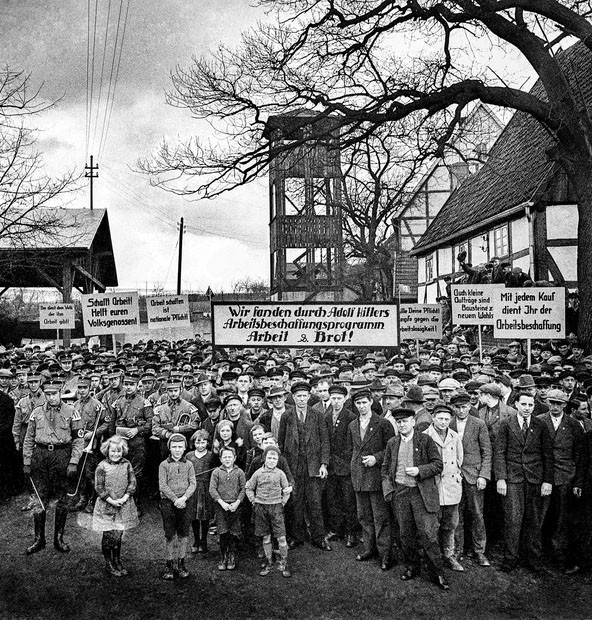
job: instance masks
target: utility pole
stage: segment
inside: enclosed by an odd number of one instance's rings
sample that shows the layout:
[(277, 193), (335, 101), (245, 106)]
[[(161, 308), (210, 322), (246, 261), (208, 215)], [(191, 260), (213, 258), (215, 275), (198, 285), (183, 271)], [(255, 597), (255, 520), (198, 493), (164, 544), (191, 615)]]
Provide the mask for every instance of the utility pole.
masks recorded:
[(177, 295), (181, 295), (181, 286), (182, 264), (183, 236), (184, 234), (184, 219), (185, 218), (181, 217), (179, 227), (179, 247), (178, 264), (177, 287)]
[(85, 164), (85, 177), (90, 179), (90, 210), (93, 211), (93, 179), (98, 177), (98, 173), (99, 165), (93, 166), (93, 155), (90, 155), (90, 166)]

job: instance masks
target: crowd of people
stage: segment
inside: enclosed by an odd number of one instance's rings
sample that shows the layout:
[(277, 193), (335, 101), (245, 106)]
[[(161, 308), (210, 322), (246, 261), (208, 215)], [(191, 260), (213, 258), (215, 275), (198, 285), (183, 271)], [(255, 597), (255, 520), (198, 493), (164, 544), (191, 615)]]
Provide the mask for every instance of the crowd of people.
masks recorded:
[(462, 572), (469, 565), (487, 570), (496, 544), (501, 548), (499, 568), (509, 573), (520, 565), (542, 574), (552, 566), (571, 576), (590, 567), (592, 531), (592, 464), (590, 460), (592, 377), (592, 360), (575, 340), (532, 343), (530, 360), (518, 341), (480, 351), (460, 332), (439, 342), (405, 343), (389, 351), (247, 349), (215, 350), (199, 338), (177, 342), (151, 341), (123, 345), (116, 354), (100, 347), (73, 346), (67, 350), (29, 346), (9, 349), (2, 355), (0, 373), (0, 490), (4, 499), (25, 491), (28, 501), (21, 507), (34, 513), (34, 539), (26, 554), (41, 552), (46, 545), (46, 517), (51, 498), (56, 498), (54, 547), (63, 553), (71, 550), (63, 535), (70, 512), (88, 513), (93, 530), (103, 532), (101, 547), (107, 573), (117, 577), (128, 574), (121, 559), (123, 532), (138, 525), (149, 503), (157, 500), (162, 516), (166, 554), (163, 579), (187, 578), (186, 552), (208, 555), (208, 534), (219, 539), (218, 571), (236, 569), (240, 554), (257, 553), (263, 578), (276, 566), (285, 578), (292, 574), (287, 554), (308, 541), (321, 552), (330, 552), (336, 543), (352, 549), (352, 561), (375, 563), (384, 572), (400, 560), (402, 581), (416, 578), (422, 569), (443, 590), (449, 589), (447, 570)]

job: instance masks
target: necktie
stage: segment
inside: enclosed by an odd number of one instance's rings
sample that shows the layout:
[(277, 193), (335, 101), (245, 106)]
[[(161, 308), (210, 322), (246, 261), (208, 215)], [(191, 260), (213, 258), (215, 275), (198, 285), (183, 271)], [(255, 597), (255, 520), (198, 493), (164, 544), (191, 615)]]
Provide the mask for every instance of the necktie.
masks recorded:
[(298, 412), (299, 419), (302, 424), (304, 424), (304, 413), (301, 411)]
[(526, 441), (529, 427), (527, 419), (523, 421), (522, 431), (525, 442)]

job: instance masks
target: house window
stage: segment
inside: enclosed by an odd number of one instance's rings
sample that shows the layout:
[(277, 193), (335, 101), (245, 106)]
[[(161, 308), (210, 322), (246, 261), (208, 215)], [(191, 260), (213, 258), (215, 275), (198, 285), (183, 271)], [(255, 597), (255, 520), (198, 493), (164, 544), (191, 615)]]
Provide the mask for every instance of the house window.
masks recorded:
[(426, 282), (429, 282), (433, 280), (433, 254), (432, 256), (426, 257), (425, 265), (426, 267)]
[(453, 247), (453, 251), (452, 262), (453, 260), (452, 269), (453, 273), (461, 269), (458, 265), (457, 258), (460, 253), (463, 252), (467, 253), (465, 261), (470, 261), (468, 254), (468, 242), (464, 242), (460, 244)]
[(508, 230), (508, 225), (504, 225), (497, 228), (493, 231), (494, 248), (494, 252), (495, 256), (499, 258), (509, 255)]

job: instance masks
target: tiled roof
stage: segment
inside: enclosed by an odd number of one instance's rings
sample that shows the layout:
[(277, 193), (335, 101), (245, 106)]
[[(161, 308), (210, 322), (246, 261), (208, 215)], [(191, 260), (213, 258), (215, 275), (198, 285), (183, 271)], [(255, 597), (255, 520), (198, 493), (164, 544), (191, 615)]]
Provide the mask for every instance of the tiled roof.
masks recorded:
[[(33, 226), (38, 221), (41, 231), (18, 236), (17, 240), (10, 236), (0, 237), (0, 250), (10, 250), (14, 249), (25, 250), (33, 249), (40, 250), (68, 249), (73, 250), (79, 249), (84, 250), (90, 249), (100, 225), (107, 213), (106, 209), (96, 209), (92, 210), (76, 208), (38, 208), (22, 219), (25, 227)], [(16, 215), (10, 212), (8, 220), (16, 220)]]
[[(488, 162), (475, 175), (469, 176), (449, 198), (431, 225), (413, 249), (413, 254), (420, 254), (442, 243), (466, 236), (467, 229), (474, 229), (482, 222), (503, 214), (524, 202), (534, 200), (549, 180), (555, 166), (548, 158), (547, 151), (556, 142), (547, 130), (528, 114), (516, 112), (490, 151)], [(573, 69), (579, 78), (576, 88), (581, 92), (589, 107), (592, 108), (592, 80), (588, 79), (592, 72), (592, 54), (581, 44), (576, 44), (558, 56), (559, 63)], [(530, 92), (539, 96), (542, 91), (541, 83), (537, 82)]]

